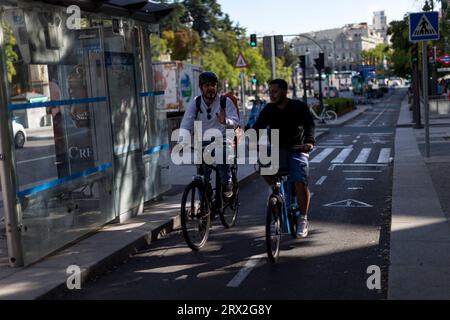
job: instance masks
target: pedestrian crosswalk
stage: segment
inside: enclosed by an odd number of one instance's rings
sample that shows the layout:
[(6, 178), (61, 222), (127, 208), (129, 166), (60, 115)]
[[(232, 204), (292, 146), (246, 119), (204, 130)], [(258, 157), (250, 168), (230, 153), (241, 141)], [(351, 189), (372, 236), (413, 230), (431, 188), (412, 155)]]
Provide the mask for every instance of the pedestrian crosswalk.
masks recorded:
[(392, 148), (363, 148), (358, 150), (350, 146), (344, 148), (337, 146), (333, 147), (318, 148), (311, 154), (311, 158), (309, 162), (313, 164), (324, 163), (328, 162), (334, 164), (340, 164), (352, 162), (358, 164), (364, 164), (369, 162), (367, 161), (372, 160), (379, 164), (389, 164), (391, 160)]

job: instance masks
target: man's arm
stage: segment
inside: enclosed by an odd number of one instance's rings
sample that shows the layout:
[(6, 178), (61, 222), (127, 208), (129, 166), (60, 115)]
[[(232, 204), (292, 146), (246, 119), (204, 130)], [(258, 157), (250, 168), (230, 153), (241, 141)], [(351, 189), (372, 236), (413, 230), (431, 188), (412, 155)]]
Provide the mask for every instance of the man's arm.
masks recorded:
[(189, 131), (193, 131), (194, 127), (194, 123), (196, 115), (196, 106), (195, 99), (194, 99), (187, 105), (186, 110), (180, 125), (180, 129), (184, 129)]
[(261, 110), (261, 111), (256, 121), (253, 125), (252, 128), (256, 130), (261, 129), (266, 129), (269, 125), (268, 105)]
[[(192, 133), (194, 129), (194, 123), (196, 115), (196, 106), (195, 99), (194, 99), (187, 105), (186, 110), (180, 125), (180, 129), (183, 129), (188, 131)], [(178, 141), (180, 143), (186, 138), (188, 138), (183, 135), (182, 136), (183, 130), (180, 130), (180, 135)]]
[(230, 98), (226, 98), (226, 126), (229, 127), (235, 128), (239, 126), (240, 126), (239, 116), (237, 112), (237, 108), (234, 105), (234, 104)]
[(315, 136), (315, 124), (314, 119), (309, 108), (306, 104), (302, 103), (301, 104), (300, 109), (301, 113), (300, 117), (302, 126), (303, 126), (304, 132), (304, 143), (307, 144), (315, 145), (316, 141)]

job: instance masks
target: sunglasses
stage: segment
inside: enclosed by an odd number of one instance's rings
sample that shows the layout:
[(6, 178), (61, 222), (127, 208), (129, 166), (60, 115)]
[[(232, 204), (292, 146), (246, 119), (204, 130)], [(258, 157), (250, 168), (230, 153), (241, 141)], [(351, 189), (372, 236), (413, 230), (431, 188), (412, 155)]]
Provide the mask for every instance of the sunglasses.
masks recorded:
[(212, 119), (211, 110), (212, 112), (211, 108), (208, 108), (207, 111), (208, 115), (207, 113), (207, 119), (210, 120)]

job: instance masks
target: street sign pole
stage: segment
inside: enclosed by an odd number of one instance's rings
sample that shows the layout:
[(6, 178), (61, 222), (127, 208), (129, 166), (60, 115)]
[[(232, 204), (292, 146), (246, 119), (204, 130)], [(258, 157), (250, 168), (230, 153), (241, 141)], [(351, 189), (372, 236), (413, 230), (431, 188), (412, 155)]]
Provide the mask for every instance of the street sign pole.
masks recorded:
[(275, 44), (275, 36), (271, 36), (271, 54), (272, 72), (272, 79), (276, 79), (276, 61)]
[(411, 42), (422, 42), (422, 51), (423, 83), (423, 97), (425, 116), (425, 129), (426, 151), (426, 158), (430, 157), (430, 134), (429, 111), (429, 98), (428, 87), (429, 83), (428, 66), (428, 60), (427, 41), (439, 40), (439, 12), (419, 12), (409, 14), (409, 38)]
[(428, 78), (428, 69), (427, 42), (422, 40), (422, 47), (423, 69), (423, 94), (424, 98), (425, 118), (425, 131), (426, 153), (426, 157), (429, 158), (430, 156), (430, 132), (429, 113)]
[(243, 119), (245, 119), (246, 111), (246, 102), (245, 95), (244, 78), (244, 72), (242, 68), (240, 73), (241, 89), (241, 97), (242, 105)]
[(241, 97), (241, 101), (243, 116), (245, 120), (246, 108), (246, 103), (244, 73), (243, 68), (247, 68), (247, 63), (242, 53), (239, 53), (239, 55), (236, 62), (235, 67), (240, 69), (241, 93), (240, 92)]

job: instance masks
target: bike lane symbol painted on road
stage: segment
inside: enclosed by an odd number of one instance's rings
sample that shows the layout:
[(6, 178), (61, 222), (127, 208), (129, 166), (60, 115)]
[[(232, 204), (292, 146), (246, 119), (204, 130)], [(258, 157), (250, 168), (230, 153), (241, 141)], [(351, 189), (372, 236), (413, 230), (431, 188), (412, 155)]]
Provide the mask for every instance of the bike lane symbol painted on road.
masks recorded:
[(327, 207), (338, 207), (349, 208), (353, 207), (358, 208), (372, 208), (373, 206), (369, 204), (359, 201), (351, 199), (346, 199), (348, 200), (345, 200), (337, 202), (324, 205), (322, 206)]

